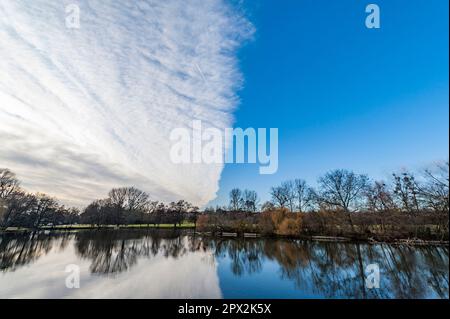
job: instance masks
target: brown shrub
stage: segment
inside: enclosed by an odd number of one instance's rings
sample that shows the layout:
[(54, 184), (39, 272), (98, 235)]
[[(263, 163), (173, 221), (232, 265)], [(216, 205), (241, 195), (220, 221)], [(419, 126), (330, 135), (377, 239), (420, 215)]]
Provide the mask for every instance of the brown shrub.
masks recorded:
[(204, 231), (209, 230), (210, 226), (209, 220), (209, 216), (204, 214), (203, 214), (199, 216), (197, 220), (197, 229), (200, 231)]
[(275, 225), (273, 221), (272, 214), (271, 212), (267, 211), (262, 213), (261, 214), (261, 215), (258, 222), (258, 226), (260, 230), (261, 233), (265, 235), (269, 235), (274, 234), (275, 230)]
[(278, 228), (279, 226), (287, 216), (289, 213), (289, 211), (285, 208), (280, 208), (271, 212), (272, 220), (275, 226), (275, 228)]
[(296, 213), (290, 213), (286, 208), (282, 208), (262, 213), (260, 216), (258, 225), (261, 232), (266, 235), (273, 234), (277, 234), (281, 235), (290, 236), (299, 235), (301, 230), (302, 222), (302, 218), (300, 214)]
[(281, 223), (277, 228), (277, 234), (287, 236), (292, 236), (299, 235), (300, 231), (301, 231), (302, 221), (301, 216), (296, 214), (290, 214), (290, 216), (287, 216)]
[(250, 232), (254, 231), (253, 226), (253, 224), (245, 220), (241, 220), (236, 220), (232, 222), (232, 228), (231, 230), (238, 233)]

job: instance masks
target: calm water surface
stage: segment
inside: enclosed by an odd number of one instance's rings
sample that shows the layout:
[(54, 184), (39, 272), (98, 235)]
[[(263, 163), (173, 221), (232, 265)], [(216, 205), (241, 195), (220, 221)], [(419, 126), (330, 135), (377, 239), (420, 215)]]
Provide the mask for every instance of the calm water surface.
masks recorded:
[[(330, 243), (272, 239), (222, 239), (202, 237), (171, 230), (113, 230), (107, 231), (88, 231), (27, 234), (0, 234), (0, 298), (449, 298), (449, 268), (448, 247), (416, 247), (346, 243)], [(380, 289), (366, 289), (364, 271), (369, 264), (378, 264), (380, 271)], [(80, 269), (80, 289), (66, 289), (66, 266), (73, 264), (78, 265)]]

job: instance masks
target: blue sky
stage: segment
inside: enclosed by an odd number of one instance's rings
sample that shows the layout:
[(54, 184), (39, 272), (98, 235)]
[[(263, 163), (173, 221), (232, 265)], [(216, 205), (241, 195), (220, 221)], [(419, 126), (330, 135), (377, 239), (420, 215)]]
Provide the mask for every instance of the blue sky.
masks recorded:
[[(240, 67), (246, 83), (239, 93), (241, 104), (235, 114), (235, 127), (279, 127), (279, 171), (273, 175), (258, 175), (258, 164), (228, 164), (223, 171), (217, 199), (209, 204), (227, 204), (228, 193), (234, 187), (255, 189), (263, 200), (267, 200), (270, 187), (290, 178), (303, 178), (313, 185), (318, 176), (331, 169), (344, 168), (367, 174), (374, 179), (388, 179), (391, 172), (403, 168), (418, 169), (435, 161), (448, 159), (449, 108), (448, 101), (448, 0), (393, 0), (372, 2), (349, 0), (332, 1), (324, 0), (279, 1), (267, 0), (240, 2), (256, 30), (253, 40), (245, 45), (239, 52)], [(370, 3), (378, 3), (381, 13), (381, 29), (367, 29), (365, 25), (365, 6)]]
[[(152, 199), (168, 202), (182, 198), (198, 206), (225, 204), (232, 187), (255, 189), (263, 200), (267, 200), (270, 187), (288, 179), (303, 178), (313, 186), (319, 176), (332, 169), (345, 168), (368, 174), (374, 179), (387, 178), (391, 172), (405, 167), (415, 170), (448, 157), (448, 0), (283, 0), (145, 0), (141, 1), (37, 0), (1, 1), (0, 10), (0, 93), (0, 167), (6, 167), (15, 172), (27, 191), (45, 193), (60, 199), (64, 204), (82, 207), (96, 199), (105, 197), (112, 187), (134, 186), (148, 192)], [(220, 130), (230, 127), (279, 128), (279, 171), (273, 175), (259, 175), (259, 165), (247, 164), (210, 165), (206, 163), (177, 164), (171, 157), (171, 133), (178, 128), (190, 129), (196, 119)], [(378, 4), (381, 11), (381, 29), (367, 29), (365, 7), (372, 2)]]

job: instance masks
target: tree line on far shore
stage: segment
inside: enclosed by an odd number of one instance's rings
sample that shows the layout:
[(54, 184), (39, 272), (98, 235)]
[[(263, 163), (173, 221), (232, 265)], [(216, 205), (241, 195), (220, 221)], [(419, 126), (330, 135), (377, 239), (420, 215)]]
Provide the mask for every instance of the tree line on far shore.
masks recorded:
[(260, 205), (257, 193), (250, 190), (232, 189), (229, 194), (229, 207), (209, 207), (204, 210), (209, 212), (220, 211), (245, 211), (249, 212), (268, 211), (278, 208), (285, 208), (291, 212), (309, 212), (323, 210), (333, 211), (340, 210), (347, 212), (370, 211), (374, 212), (383, 211), (400, 211), (412, 213), (422, 211), (437, 211), (444, 212), (449, 210), (449, 162), (445, 163), (437, 164), (432, 168), (423, 170), (418, 178), (414, 174), (406, 171), (401, 173), (393, 173), (390, 181), (371, 181), (367, 175), (359, 174), (343, 169), (331, 171), (318, 179), (316, 188), (310, 187), (303, 179), (298, 179), (286, 181), (277, 186), (271, 188), (270, 192), (271, 200)]
[(60, 203), (55, 199), (45, 194), (40, 193), (32, 194), (26, 192), (20, 187), (20, 183), (15, 174), (8, 169), (0, 169), (0, 228), (15, 227), (38, 228), (42, 226), (58, 225), (88, 224), (97, 226), (110, 225), (151, 224), (155, 225), (166, 224), (171, 224), (175, 227), (185, 221), (194, 222), (200, 209), (185, 200), (181, 200), (167, 204), (157, 201), (152, 201), (147, 193), (134, 187), (113, 188), (108, 194), (107, 198), (96, 200), (82, 210), (75, 208), (68, 208)]
[[(204, 209), (211, 214), (201, 216), (198, 223), (201, 228), (212, 230), (219, 229), (250, 231), (256, 229), (261, 233), (293, 236), (302, 235), (323, 235), (383, 238), (417, 237), (431, 239), (448, 239), (449, 221), (449, 162), (445, 161), (423, 170), (416, 174), (406, 171), (394, 173), (389, 181), (371, 181), (367, 175), (341, 169), (330, 171), (318, 178), (316, 187), (311, 187), (302, 179), (289, 180), (271, 188), (270, 192), (271, 200), (260, 204), (256, 191), (236, 189), (230, 190), (228, 207), (211, 207)], [(261, 212), (256, 219), (245, 212)], [(212, 213), (222, 213), (220, 217), (215, 217)]]
[(115, 188), (110, 191), (105, 199), (95, 200), (82, 210), (66, 207), (53, 198), (41, 193), (31, 194), (24, 191), (14, 173), (7, 169), (0, 169), (0, 228), (14, 226), (19, 227), (38, 228), (44, 225), (60, 225), (65, 224), (116, 225), (145, 224), (150, 225), (172, 224), (175, 228), (183, 222), (190, 222), (207, 231), (245, 231), (294, 236), (301, 234), (322, 234), (331, 235), (362, 234), (366, 236), (383, 233), (399, 236), (399, 228), (408, 228), (401, 236), (422, 236), (448, 238), (449, 186), (449, 165), (448, 160), (416, 174), (409, 172), (393, 173), (390, 182), (371, 181), (367, 175), (359, 174), (346, 170), (333, 170), (319, 178), (314, 189), (301, 179), (286, 181), (270, 189), (271, 200), (261, 204), (257, 192), (249, 190), (232, 189), (229, 195), (229, 205), (224, 207), (207, 208), (202, 211), (187, 201), (181, 200), (167, 204), (152, 200), (147, 193), (134, 187)]
[(80, 211), (75, 208), (69, 208), (61, 204), (54, 198), (42, 193), (28, 193), (20, 187), (20, 183), (15, 174), (8, 169), (4, 169), (0, 168), (0, 229), (12, 226), (34, 228), (39, 228), (40, 226), (50, 222), (57, 224), (70, 224), (78, 222), (80, 218)]

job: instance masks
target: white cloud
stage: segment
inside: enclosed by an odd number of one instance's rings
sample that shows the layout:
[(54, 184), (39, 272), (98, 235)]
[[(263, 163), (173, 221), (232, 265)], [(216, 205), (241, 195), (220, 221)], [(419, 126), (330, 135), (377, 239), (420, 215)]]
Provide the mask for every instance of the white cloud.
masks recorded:
[[(138, 258), (137, 263), (125, 271), (109, 276), (105, 274), (92, 274), (90, 269), (92, 260), (80, 258), (71, 241), (66, 249), (54, 248), (46, 255), (37, 259), (32, 267), (19, 267), (14, 271), (0, 272), (0, 299), (6, 298), (23, 299), (31, 298), (40, 299), (70, 298), (99, 299), (117, 298), (124, 299), (140, 298), (177, 299), (222, 298), (218, 270), (218, 265), (211, 250), (191, 252), (176, 258), (164, 256), (164, 251), (159, 251), (157, 255), (147, 258)], [(80, 266), (80, 289), (67, 289), (65, 284), (68, 273), (64, 272), (66, 265), (74, 264)]]
[[(79, 1), (26, 0), (8, 1), (0, 0), (0, 122), (0, 167), (7, 167), (15, 171), (30, 191), (42, 191), (59, 197), (69, 204), (82, 205), (95, 198), (103, 197), (111, 187), (133, 185), (148, 191), (154, 199), (169, 200), (183, 198), (199, 205), (205, 204), (215, 196), (223, 165), (175, 165), (169, 160), (170, 147), (169, 134), (174, 127), (189, 127), (195, 118), (213, 127), (222, 128), (232, 125), (232, 112), (237, 103), (236, 92), (242, 83), (235, 53), (242, 42), (253, 34), (252, 26), (241, 14), (238, 9), (221, 0), (165, 0), (117, 1), (113, 0)], [(81, 29), (69, 29), (65, 27), (66, 6), (73, 3), (80, 6)]]

